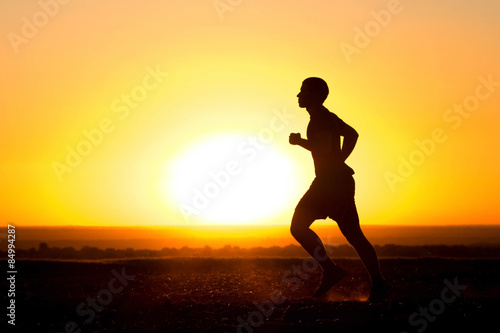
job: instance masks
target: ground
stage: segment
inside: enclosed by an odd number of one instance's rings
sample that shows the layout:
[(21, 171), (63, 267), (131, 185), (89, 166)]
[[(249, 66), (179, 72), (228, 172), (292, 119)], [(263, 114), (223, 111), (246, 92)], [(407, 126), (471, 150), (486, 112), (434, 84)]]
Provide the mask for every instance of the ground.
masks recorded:
[[(369, 279), (359, 260), (350, 259), (336, 260), (348, 273), (347, 277), (323, 299), (310, 298), (320, 279), (321, 271), (312, 261), (304, 258), (287, 259), (277, 258), (236, 259), (194, 258), (166, 258), (104, 261), (64, 261), (22, 260), (17, 262), (16, 299), (16, 332), (73, 332), (100, 332), (371, 332), (486, 332), (488, 327), (498, 327), (496, 318), (500, 310), (500, 290), (499, 286), (500, 260), (398, 259), (382, 259), (381, 264), (384, 275), (393, 287), (391, 296), (383, 303), (368, 303)], [(8, 284), (4, 282), (3, 290), (8, 290)]]

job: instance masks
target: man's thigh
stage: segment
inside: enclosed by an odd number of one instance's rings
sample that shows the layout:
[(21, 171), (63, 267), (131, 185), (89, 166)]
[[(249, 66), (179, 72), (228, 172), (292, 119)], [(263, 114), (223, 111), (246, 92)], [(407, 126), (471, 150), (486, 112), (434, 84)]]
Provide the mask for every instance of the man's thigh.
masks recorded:
[(291, 224), (291, 229), (298, 229), (309, 228), (310, 226), (315, 220), (325, 218), (321, 216), (318, 212), (313, 209), (308, 208), (302, 206), (295, 209)]

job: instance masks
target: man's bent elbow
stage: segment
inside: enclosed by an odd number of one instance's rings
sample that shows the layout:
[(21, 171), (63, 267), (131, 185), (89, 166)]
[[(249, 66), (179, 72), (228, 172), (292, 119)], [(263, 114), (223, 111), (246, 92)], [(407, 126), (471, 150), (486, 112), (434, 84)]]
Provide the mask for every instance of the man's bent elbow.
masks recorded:
[(352, 127), (348, 127), (344, 132), (342, 135), (346, 140), (346, 138), (348, 139), (357, 140), (357, 139), (359, 136), (358, 132), (353, 128)]

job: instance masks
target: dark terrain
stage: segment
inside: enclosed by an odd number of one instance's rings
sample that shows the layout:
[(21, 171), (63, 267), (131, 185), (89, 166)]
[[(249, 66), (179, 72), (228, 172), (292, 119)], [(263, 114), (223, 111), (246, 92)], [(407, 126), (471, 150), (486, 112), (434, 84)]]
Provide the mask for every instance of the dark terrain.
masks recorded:
[[(16, 287), (16, 326), (7, 325), (9, 331), (28, 332), (164, 332), (399, 332), (486, 332), (497, 326), (497, 319), (500, 309), (500, 259), (381, 259), (381, 265), (385, 276), (393, 287), (391, 296), (384, 303), (368, 303), (369, 281), (360, 261), (355, 259), (340, 259), (336, 261), (349, 272), (348, 276), (323, 299), (313, 299), (309, 297), (319, 282), (321, 271), (312, 261), (301, 258), (294, 259), (278, 258), (231, 259), (193, 258), (165, 258), (161, 259), (142, 259), (83, 261), (18, 260)], [(450, 291), (446, 279), (450, 285), (459, 285), (458, 290)], [(4, 279), (3, 291), (9, 289)], [(6, 324), (4, 314), (2, 326)]]

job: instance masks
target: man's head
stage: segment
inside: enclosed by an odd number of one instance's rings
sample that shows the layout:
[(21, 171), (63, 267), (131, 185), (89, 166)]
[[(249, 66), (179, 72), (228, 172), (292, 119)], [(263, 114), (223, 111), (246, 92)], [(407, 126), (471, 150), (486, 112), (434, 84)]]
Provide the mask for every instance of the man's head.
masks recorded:
[(329, 93), (329, 89), (327, 83), (323, 79), (315, 77), (311, 77), (304, 80), (302, 84), (301, 89), (298, 95), (297, 95), (300, 108), (301, 107), (306, 108), (310, 107), (321, 106), (327, 97)]

